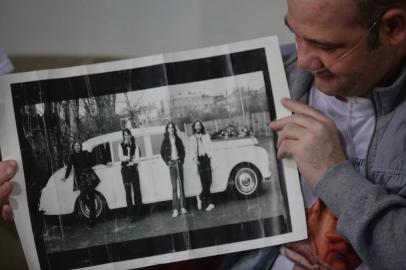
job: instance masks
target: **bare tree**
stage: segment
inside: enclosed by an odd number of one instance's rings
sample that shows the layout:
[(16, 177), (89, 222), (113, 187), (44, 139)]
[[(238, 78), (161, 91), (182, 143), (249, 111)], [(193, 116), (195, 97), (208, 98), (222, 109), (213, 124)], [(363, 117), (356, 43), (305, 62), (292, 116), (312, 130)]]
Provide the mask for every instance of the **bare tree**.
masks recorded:
[(78, 138), (79, 116), (79, 100), (73, 100), (69, 101), (69, 137), (73, 140), (70, 142), (73, 142), (74, 138)]
[(126, 102), (127, 109), (127, 113), (129, 114), (131, 125), (133, 127), (137, 127), (137, 122), (138, 120), (136, 112), (131, 105), (127, 92), (125, 92), (124, 95)]

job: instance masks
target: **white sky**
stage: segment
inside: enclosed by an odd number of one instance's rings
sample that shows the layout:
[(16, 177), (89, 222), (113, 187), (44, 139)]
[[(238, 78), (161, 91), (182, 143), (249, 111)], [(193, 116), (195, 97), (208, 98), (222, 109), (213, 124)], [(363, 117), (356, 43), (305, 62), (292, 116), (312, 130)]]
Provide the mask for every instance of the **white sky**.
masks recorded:
[[(169, 100), (169, 92), (174, 96), (185, 93), (196, 94), (204, 94), (212, 96), (215, 95), (223, 95), (232, 93), (235, 90), (243, 87), (252, 90), (257, 90), (265, 86), (262, 72), (258, 71), (258, 72), (249, 73), (240, 75), (189, 83), (167, 86), (136, 91), (128, 92), (128, 96), (131, 106), (138, 104), (138, 106), (153, 105), (159, 106), (161, 100)], [(124, 94), (121, 93), (116, 95), (116, 113), (122, 113), (127, 107), (127, 106)], [(43, 104), (36, 104), (37, 112), (42, 115), (43, 111)]]
[(230, 93), (238, 88), (243, 87), (248, 88), (252, 90), (257, 90), (264, 86), (264, 81), (263, 77), (262, 72), (254, 72), (250, 73), (222, 78), (196, 82), (184, 84), (175, 85), (171, 86), (171, 94), (176, 95), (179, 93), (189, 92), (189, 91), (193, 94), (203, 93), (207, 95), (221, 95), (226, 94), (226, 89), (230, 95)]
[[(165, 87), (152, 88), (144, 90), (140, 90), (136, 91), (128, 92), (128, 98), (132, 107), (138, 104), (142, 106), (144, 105), (148, 105), (152, 104), (159, 105), (161, 100), (167, 100), (169, 103), (169, 95), (168, 86), (163, 86)], [(120, 113), (127, 108), (126, 100), (124, 94), (119, 93), (116, 97), (116, 113)]]

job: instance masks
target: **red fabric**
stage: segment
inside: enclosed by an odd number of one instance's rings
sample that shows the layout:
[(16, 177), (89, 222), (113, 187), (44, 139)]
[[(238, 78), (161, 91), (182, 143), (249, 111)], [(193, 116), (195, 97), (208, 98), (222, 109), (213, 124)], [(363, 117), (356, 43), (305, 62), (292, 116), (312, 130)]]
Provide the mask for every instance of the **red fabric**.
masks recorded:
[(340, 270), (350, 270), (354, 269), (361, 264), (361, 260), (355, 252), (349, 242), (344, 239), (336, 230), (337, 223), (337, 219), (335, 216), (319, 198), (309, 210), (307, 219), (309, 239), (293, 243), (287, 245), (287, 248), (292, 250), (304, 256), (311, 264), (325, 266), (328, 268)]

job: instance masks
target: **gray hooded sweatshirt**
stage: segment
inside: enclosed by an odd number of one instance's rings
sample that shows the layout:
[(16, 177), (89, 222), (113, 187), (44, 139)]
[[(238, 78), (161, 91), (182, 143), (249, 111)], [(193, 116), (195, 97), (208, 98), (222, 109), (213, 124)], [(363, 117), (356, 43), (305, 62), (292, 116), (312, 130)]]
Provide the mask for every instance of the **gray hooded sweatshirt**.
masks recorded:
[[(406, 65), (404, 65), (397, 78), (390, 86), (373, 88), (370, 92), (375, 111), (375, 129), (367, 152), (366, 163), (366, 177), (360, 174), (349, 161), (344, 161), (330, 168), (315, 188), (316, 193), (336, 215), (338, 219), (338, 230), (352, 245), (365, 264), (372, 269), (406, 269)], [(308, 103), (309, 93), (313, 80), (310, 73), (300, 69), (296, 66), (296, 57), (293, 56), (285, 62), (291, 97), (304, 103)]]

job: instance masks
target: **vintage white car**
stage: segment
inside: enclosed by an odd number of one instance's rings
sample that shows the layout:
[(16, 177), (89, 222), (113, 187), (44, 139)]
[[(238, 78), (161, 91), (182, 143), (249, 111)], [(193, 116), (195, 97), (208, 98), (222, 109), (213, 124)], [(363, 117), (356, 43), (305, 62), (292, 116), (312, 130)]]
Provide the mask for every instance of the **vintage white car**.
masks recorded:
[[(211, 193), (224, 192), (230, 185), (240, 197), (255, 195), (260, 188), (261, 182), (270, 179), (269, 157), (267, 151), (258, 145), (258, 140), (254, 137), (247, 137), (238, 139), (213, 141), (213, 154), (211, 162), (213, 179), (211, 187)], [(118, 156), (118, 149), (122, 140), (122, 132), (118, 131), (89, 139), (83, 143), (83, 149), (92, 153), (96, 160), (96, 165), (92, 167), (101, 180), (96, 189), (96, 216), (102, 215), (105, 210), (126, 207), (125, 192), (121, 172), (121, 163)], [(157, 126), (133, 129), (131, 131), (141, 151), (141, 157), (138, 166), (142, 199), (143, 204), (172, 200), (172, 189), (168, 167), (164, 162), (160, 154), (161, 145), (165, 128), (164, 126)], [(66, 166), (55, 172), (49, 179), (41, 193), (39, 209), (45, 215), (62, 215), (74, 213), (87, 217), (90, 215), (88, 209), (79, 198), (80, 192), (73, 190), (73, 172), (65, 182), (61, 180), (65, 174)], [(184, 187), (186, 197), (197, 196), (201, 191), (201, 185), (196, 165), (192, 160), (190, 153), (188, 139), (182, 132), (177, 131), (184, 144), (186, 155), (184, 165)]]

